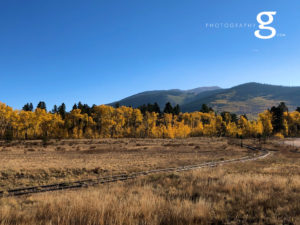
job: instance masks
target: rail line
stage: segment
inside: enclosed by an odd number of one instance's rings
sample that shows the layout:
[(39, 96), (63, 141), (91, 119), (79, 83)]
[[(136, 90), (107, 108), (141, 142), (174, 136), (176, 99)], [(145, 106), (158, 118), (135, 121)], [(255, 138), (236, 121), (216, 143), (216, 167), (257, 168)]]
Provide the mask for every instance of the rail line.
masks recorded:
[(166, 172), (178, 172), (191, 170), (208, 167), (214, 167), (218, 166), (237, 162), (241, 162), (252, 161), (264, 158), (270, 155), (269, 151), (263, 149), (263, 150), (247, 145), (242, 146), (246, 148), (258, 152), (262, 152), (262, 154), (255, 156), (246, 156), (241, 158), (226, 160), (211, 162), (185, 166), (151, 170), (128, 174), (122, 174), (114, 176), (100, 177), (101, 178), (81, 180), (72, 182), (64, 183), (60, 183), (48, 185), (44, 185), (28, 187), (14, 189), (10, 189), (6, 191), (0, 191), (0, 198), (3, 197), (19, 196), (33, 194), (38, 193), (55, 191), (71, 189), (76, 189), (108, 183), (133, 179), (139, 177), (157, 173)]

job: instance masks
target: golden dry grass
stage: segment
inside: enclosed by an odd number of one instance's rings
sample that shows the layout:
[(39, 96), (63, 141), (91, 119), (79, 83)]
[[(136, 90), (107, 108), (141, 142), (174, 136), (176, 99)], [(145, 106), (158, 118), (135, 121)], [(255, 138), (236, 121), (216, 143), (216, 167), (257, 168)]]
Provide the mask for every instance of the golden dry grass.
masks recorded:
[(238, 147), (228, 147), (226, 139), (191, 138), (189, 139), (172, 140), (154, 139), (119, 139), (85, 140), (73, 140), (51, 141), (47, 147), (43, 147), (41, 141), (14, 142), (9, 144), (2, 143), (2, 147), (0, 147), (0, 189), (4, 190), (22, 186), (30, 186), (40, 184), (49, 184), (58, 182), (75, 180), (124, 173), (128, 173), (159, 168), (174, 167), (199, 163), (206, 161), (225, 159), (242, 156), (247, 154), (247, 150), (236, 148)]
[[(219, 224), (300, 224), (300, 154), (291, 148), (283, 146), (279, 143), (275, 144), (269, 143), (265, 145), (275, 150), (271, 157), (262, 160), (243, 163), (237, 163), (215, 168), (208, 168), (188, 172), (157, 174), (135, 180), (98, 186), (82, 190), (40, 194), (31, 196), (16, 198), (6, 198), (0, 199), (0, 225), (17, 224), (27, 225), (36, 224), (62, 225), (115, 224), (157, 225)], [(243, 151), (236, 149), (232, 156), (240, 155)], [(203, 144), (208, 140), (202, 140)], [(192, 141), (184, 140), (188, 143)]]

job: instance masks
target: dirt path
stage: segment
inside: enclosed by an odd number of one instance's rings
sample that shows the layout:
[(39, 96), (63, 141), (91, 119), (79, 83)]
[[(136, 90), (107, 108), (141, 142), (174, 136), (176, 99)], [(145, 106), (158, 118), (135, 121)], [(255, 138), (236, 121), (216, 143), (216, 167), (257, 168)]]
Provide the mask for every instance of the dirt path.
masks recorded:
[(296, 139), (291, 139), (284, 141), (284, 145), (285, 144), (293, 146), (300, 147), (300, 138), (294, 138)]

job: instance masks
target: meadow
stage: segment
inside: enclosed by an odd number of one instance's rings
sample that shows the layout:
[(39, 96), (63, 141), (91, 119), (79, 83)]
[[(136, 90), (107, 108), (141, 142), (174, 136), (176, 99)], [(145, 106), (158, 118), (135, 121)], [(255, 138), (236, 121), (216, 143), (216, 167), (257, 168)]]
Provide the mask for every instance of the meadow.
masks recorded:
[[(283, 145), (283, 141), (272, 140), (262, 144), (251, 140), (244, 140), (244, 142), (266, 148), (272, 152), (271, 156), (260, 160), (241, 163), (237, 163), (185, 172), (160, 173), (124, 182), (119, 182), (96, 186), (85, 189), (47, 193), (18, 197), (5, 197), (0, 199), (0, 224), (58, 224), (138, 224), (160, 225), (168, 224), (300, 224), (300, 152), (298, 147)], [(94, 178), (102, 176), (141, 171), (157, 168), (174, 167), (212, 161), (243, 157), (254, 152), (231, 144), (232, 140), (224, 138), (188, 138), (186, 139), (139, 139), (51, 140), (46, 146), (40, 141), (16, 141), (9, 143), (1, 142), (0, 153), (0, 189), (4, 191), (11, 188), (76, 180), (89, 177)]]

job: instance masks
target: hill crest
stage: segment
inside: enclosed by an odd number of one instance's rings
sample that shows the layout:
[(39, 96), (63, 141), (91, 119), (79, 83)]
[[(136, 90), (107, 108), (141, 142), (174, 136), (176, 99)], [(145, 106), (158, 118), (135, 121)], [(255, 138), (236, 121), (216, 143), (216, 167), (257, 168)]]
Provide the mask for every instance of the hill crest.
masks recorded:
[(166, 103), (169, 102), (173, 105), (178, 104), (180, 105), (183, 112), (190, 112), (199, 110), (202, 104), (210, 105), (216, 112), (227, 111), (239, 114), (256, 115), (256, 114), (282, 102), (286, 102), (286, 103), (292, 111), (298, 106), (300, 106), (300, 87), (290, 87), (278, 85), (263, 84), (254, 82), (249, 82), (229, 88), (223, 89), (217, 86), (207, 87), (203, 87), (187, 90), (174, 89), (168, 90), (158, 90), (141, 92), (110, 104), (108, 105), (113, 105), (117, 103), (127, 106), (138, 107), (144, 104), (153, 103), (157, 102), (162, 109)]

